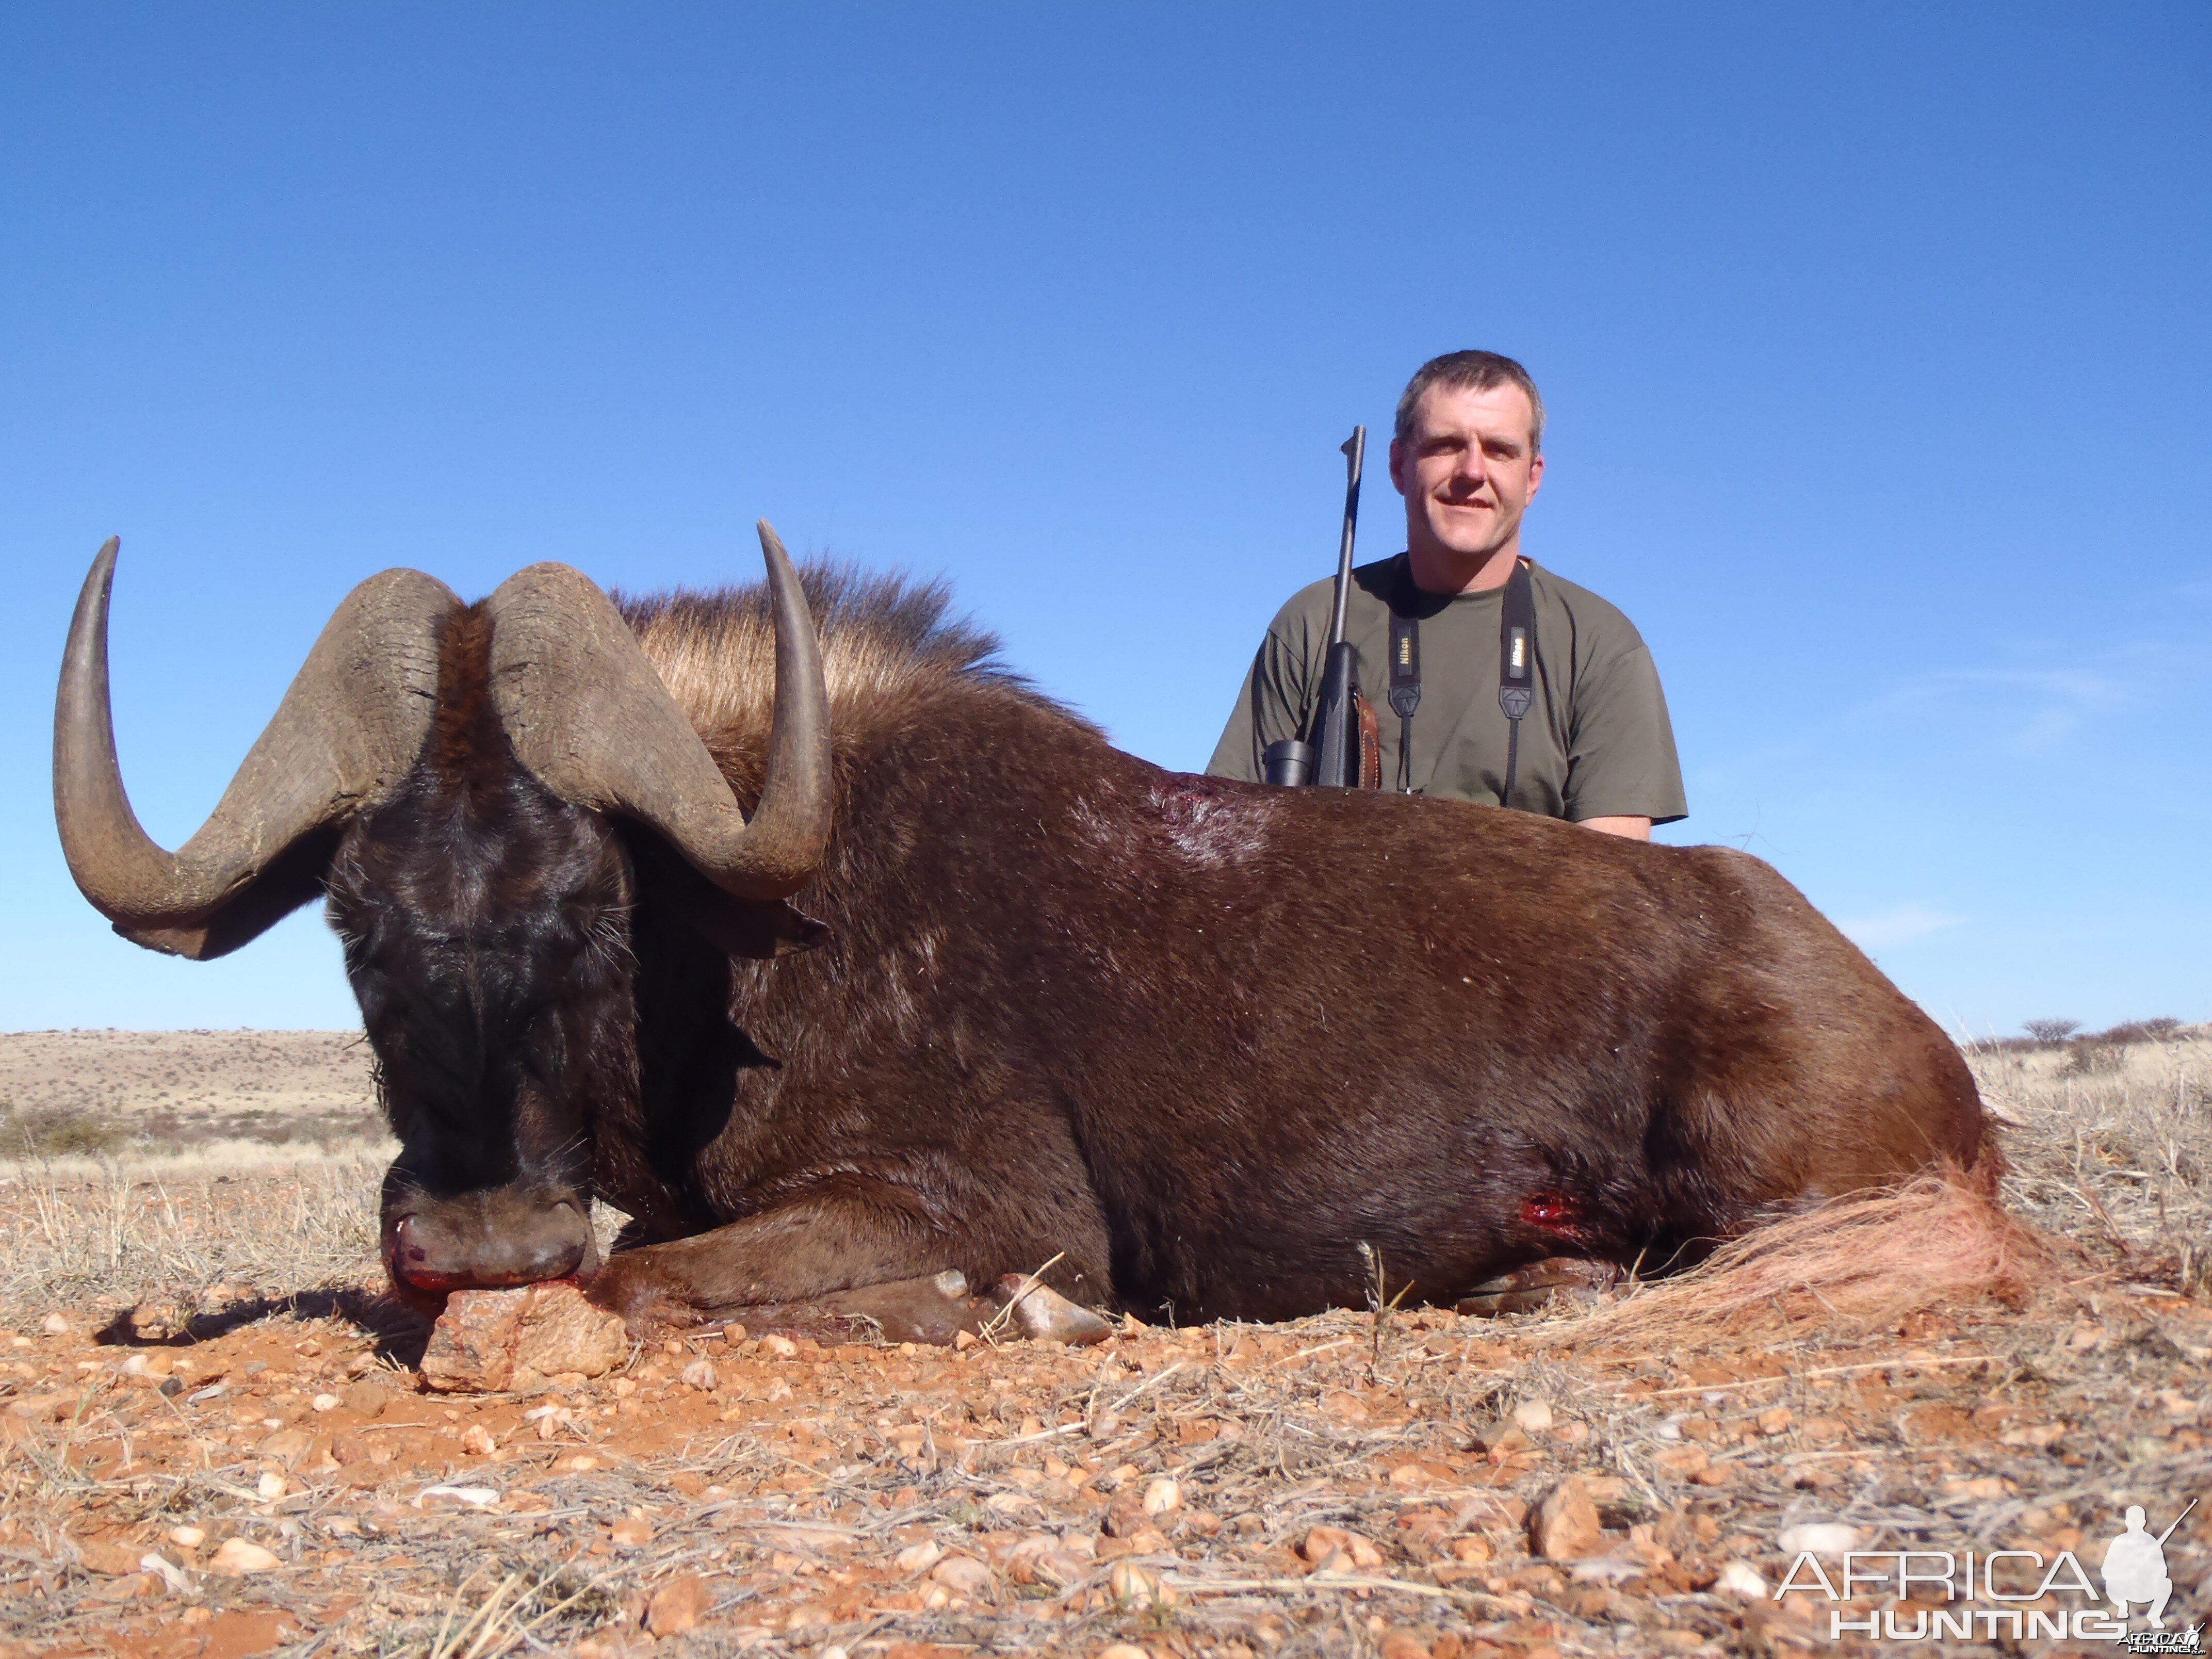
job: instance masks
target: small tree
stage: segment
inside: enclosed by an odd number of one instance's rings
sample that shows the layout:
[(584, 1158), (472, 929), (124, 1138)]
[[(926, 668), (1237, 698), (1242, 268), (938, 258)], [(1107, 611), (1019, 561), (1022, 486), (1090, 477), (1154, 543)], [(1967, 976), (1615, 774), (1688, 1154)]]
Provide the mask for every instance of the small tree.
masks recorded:
[(2045, 1018), (2029, 1019), (2024, 1022), (2024, 1028), (2030, 1036), (2041, 1042), (2054, 1044), (2062, 1042), (2080, 1029), (2080, 1022), (2075, 1019)]

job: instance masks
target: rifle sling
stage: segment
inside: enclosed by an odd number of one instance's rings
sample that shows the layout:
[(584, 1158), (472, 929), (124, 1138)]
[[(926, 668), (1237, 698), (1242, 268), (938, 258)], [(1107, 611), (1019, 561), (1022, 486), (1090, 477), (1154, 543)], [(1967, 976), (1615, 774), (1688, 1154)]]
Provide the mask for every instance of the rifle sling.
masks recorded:
[[(1499, 804), (1509, 806), (1516, 781), (1519, 726), (1534, 704), (1536, 629), (1533, 590), (1528, 563), (1516, 558), (1504, 589), (1501, 611), (1498, 702), (1509, 721), (1509, 747)], [(1389, 701), (1401, 720), (1398, 789), (1412, 793), (1411, 722), (1421, 699), (1419, 620), (1392, 609), (1390, 623)]]
[(1401, 722), (1397, 788), (1404, 793), (1413, 793), (1411, 777), (1411, 722), (1421, 697), (1418, 619), (1398, 613), (1395, 609), (1391, 611), (1388, 699)]

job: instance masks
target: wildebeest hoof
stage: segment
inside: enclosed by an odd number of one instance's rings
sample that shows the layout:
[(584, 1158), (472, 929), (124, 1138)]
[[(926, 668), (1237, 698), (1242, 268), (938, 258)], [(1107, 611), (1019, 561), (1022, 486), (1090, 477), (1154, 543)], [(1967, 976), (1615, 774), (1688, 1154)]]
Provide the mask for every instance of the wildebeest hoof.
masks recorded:
[(1552, 1304), (1555, 1301), (1595, 1302), (1600, 1294), (1619, 1283), (1623, 1272), (1616, 1264), (1571, 1257), (1557, 1257), (1542, 1260), (1474, 1286), (1455, 1304), (1461, 1315), (1490, 1317), (1504, 1314), (1533, 1311)]
[(1014, 1328), (1030, 1340), (1055, 1340), (1076, 1346), (1103, 1341), (1113, 1333), (1113, 1325), (1097, 1313), (1069, 1301), (1050, 1288), (1022, 1274), (1007, 1274), (999, 1280), (992, 1294), (1010, 1318)]

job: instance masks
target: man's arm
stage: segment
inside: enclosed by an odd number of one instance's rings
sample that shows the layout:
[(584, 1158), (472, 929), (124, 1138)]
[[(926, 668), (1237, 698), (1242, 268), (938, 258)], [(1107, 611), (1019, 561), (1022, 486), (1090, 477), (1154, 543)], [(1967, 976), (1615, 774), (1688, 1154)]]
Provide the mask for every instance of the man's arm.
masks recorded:
[(1284, 617), (1279, 617), (1263, 640), (1206, 770), (1208, 775), (1254, 782), (1265, 781), (1264, 751), (1268, 745), (1283, 738), (1301, 737), (1308, 712), (1309, 673), (1304, 656), (1283, 638)]
[(1633, 840), (1649, 842), (1653, 821), (1648, 817), (1610, 815), (1589, 817), (1577, 821), (1584, 828)]
[(1591, 665), (1575, 685), (1564, 816), (1603, 832), (1647, 839), (1653, 824), (1674, 821), (1686, 812), (1677, 755), (1663, 694), (1649, 651), (1637, 640), (1631, 648)]

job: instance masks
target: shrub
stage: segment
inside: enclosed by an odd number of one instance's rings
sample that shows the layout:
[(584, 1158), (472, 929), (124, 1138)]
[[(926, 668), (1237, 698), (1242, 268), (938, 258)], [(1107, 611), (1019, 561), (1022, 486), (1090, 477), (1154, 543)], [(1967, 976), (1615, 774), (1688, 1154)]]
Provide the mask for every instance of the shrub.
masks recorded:
[(122, 1130), (78, 1109), (67, 1107), (20, 1109), (0, 1103), (0, 1154), (37, 1158), (76, 1156), (97, 1156), (114, 1152), (126, 1139)]
[(2125, 1069), (2126, 1059), (2124, 1048), (2095, 1038), (2084, 1038), (2072, 1043), (2060, 1074), (2069, 1076), (2085, 1076), (2118, 1073)]
[(2117, 1046), (2167, 1040), (2179, 1030), (2182, 1022), (2172, 1017), (2159, 1017), (2152, 1018), (2123, 1023), (2085, 1040)]
[(2023, 1024), (2029, 1036), (2038, 1042), (2047, 1044), (2057, 1044), (2063, 1042), (2080, 1029), (2080, 1021), (2063, 1018), (2043, 1018), (2026, 1020)]

